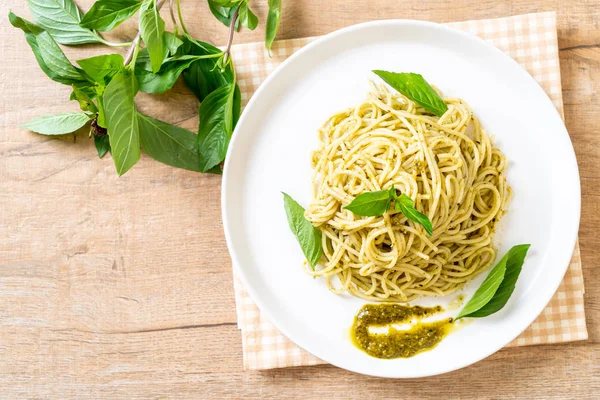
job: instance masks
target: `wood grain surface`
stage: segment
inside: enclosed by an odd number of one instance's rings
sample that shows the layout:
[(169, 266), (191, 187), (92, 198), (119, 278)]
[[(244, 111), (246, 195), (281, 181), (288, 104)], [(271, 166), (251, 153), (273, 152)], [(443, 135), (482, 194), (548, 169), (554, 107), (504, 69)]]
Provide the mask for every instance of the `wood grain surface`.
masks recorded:
[[(0, 5), (1, 104), (0, 119), (0, 398), (140, 398), (495, 398), (598, 398), (600, 389), (600, 183), (600, 0), (561, 1), (557, 0), (402, 0), (284, 0), (279, 39), (318, 35), (360, 22), (379, 19), (404, 18), (443, 22), (496, 17), (550, 10), (557, 10), (566, 123), (576, 150), (581, 175), (583, 204), (580, 234), (586, 292), (585, 303), (590, 340), (583, 342), (506, 349), (470, 367), (438, 377), (415, 380), (388, 380), (361, 376), (330, 366), (293, 368), (249, 373), (242, 370), (241, 337), (237, 328), (230, 261), (223, 235), (220, 212), (221, 177), (172, 169), (143, 156), (141, 162), (119, 179), (109, 156), (99, 161), (91, 140), (81, 135), (76, 142), (39, 137), (17, 127), (37, 115), (76, 109), (76, 104), (67, 102), (70, 89), (49, 80), (38, 67), (21, 33), (10, 26), (6, 17), (9, 9), (30, 18), (25, 0), (3, 0)], [(140, 98), (139, 107), (153, 115), (195, 130), (198, 102), (181, 84), (167, 95)], [(181, 0), (185, 19), (195, 37), (223, 45), (227, 30), (212, 17), (204, 0)], [(235, 38), (238, 43), (263, 40), (267, 0), (251, 0), (262, 24), (255, 32), (241, 31)], [(72, 60), (105, 52), (104, 48), (91, 46), (66, 49)], [(135, 22), (127, 22), (107, 37), (122, 41), (135, 36)], [(81, 0), (76, 2), (86, 11), (93, 0)]]

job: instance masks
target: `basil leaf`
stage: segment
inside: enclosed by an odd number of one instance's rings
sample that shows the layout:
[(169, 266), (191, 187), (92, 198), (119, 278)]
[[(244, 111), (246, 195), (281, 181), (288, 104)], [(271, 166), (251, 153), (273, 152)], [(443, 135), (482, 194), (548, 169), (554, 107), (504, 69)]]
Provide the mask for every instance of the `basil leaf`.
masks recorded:
[(104, 102), (103, 95), (105, 90), (105, 86), (96, 86), (97, 97), (98, 103), (98, 109), (97, 124), (101, 127), (106, 128), (108, 127), (106, 122), (104, 106)]
[(447, 111), (448, 107), (433, 88), (430, 86), (420, 74), (410, 73), (397, 73), (378, 70), (372, 71), (383, 79), (386, 83), (410, 99), (436, 115), (441, 116)]
[[(224, 72), (216, 65), (216, 59), (208, 59), (195, 61), (183, 73), (183, 77), (186, 84), (201, 102), (212, 92), (221, 86), (233, 83), (235, 78), (232, 65), (228, 64)], [(194, 40), (188, 37), (184, 37), (184, 44), (181, 48), (183, 54), (201, 56), (221, 54), (221, 50), (207, 43)]]
[(198, 152), (198, 144), (197, 135), (190, 131), (147, 116), (142, 114), (138, 114), (141, 145), (143, 150), (152, 158), (163, 163), (174, 167), (187, 169), (193, 171), (200, 171), (200, 160)]
[[(216, 3), (215, 0), (208, 0), (209, 9), (214, 16), (222, 23), (226, 26), (229, 27), (237, 6), (229, 7), (224, 7)], [(239, 28), (239, 18), (236, 22), (235, 30)]]
[(27, 36), (27, 34), (36, 35), (41, 33), (45, 31), (43, 28), (16, 15), (9, 10), (9, 20), (11, 24), (15, 27), (20, 29), (24, 31)]
[(141, 6), (143, 2), (136, 0), (98, 0), (93, 4), (91, 8), (83, 17), (80, 23), (80, 27), (101, 31), (110, 31), (135, 14)]
[(349, 210), (356, 215), (363, 216), (382, 216), (389, 208), (391, 200), (390, 193), (388, 190), (382, 190), (371, 192), (363, 193), (358, 196), (349, 204), (343, 208)]
[(318, 263), (323, 251), (322, 246), (322, 235), (321, 231), (313, 226), (311, 222), (306, 219), (304, 215), (305, 209), (286, 193), (282, 193), (284, 197), (284, 205), (289, 226), (296, 237), (306, 258), (313, 270)]
[(90, 43), (103, 43), (104, 41), (99, 35), (90, 30), (80, 26), (81, 18), (81, 13), (73, 0), (27, 0), (33, 16), (34, 20), (42, 27), (59, 43), (67, 45), (76, 45)]
[(94, 135), (94, 139), (95, 147), (96, 147), (99, 158), (102, 159), (106, 153), (110, 151), (110, 142), (109, 137), (108, 135), (98, 136)]
[[(203, 172), (215, 172), (220, 162), (224, 160), (232, 133), (239, 118), (241, 106), (241, 93), (236, 81), (232, 62), (228, 63), (223, 72), (212, 58), (195, 61), (184, 73), (184, 80), (201, 102), (199, 111), (200, 123), (198, 130), (198, 147), (200, 155), (200, 167)], [(189, 51), (185, 54), (202, 55), (208, 55), (223, 54), (220, 50), (211, 45), (186, 37), (183, 49)]]
[(135, 74), (139, 84), (140, 91), (151, 94), (162, 93), (172, 88), (183, 71), (187, 68), (194, 62), (194, 60), (177, 62), (165, 62), (157, 73), (152, 72), (149, 56), (141, 52), (136, 63)]
[(224, 160), (232, 133), (239, 114), (241, 99), (239, 95), (239, 88), (234, 84), (227, 84), (215, 90), (206, 97), (200, 105), (199, 113), (200, 125), (199, 123), (198, 141), (200, 160), (200, 168), (202, 172), (206, 172), (220, 163)]
[(431, 236), (433, 232), (432, 224), (430, 220), (427, 216), (416, 210), (413, 200), (408, 196), (402, 193), (400, 196), (396, 196), (394, 191), (395, 210), (402, 212), (408, 219), (419, 224), (423, 226), (427, 233)]
[(58, 45), (50, 35), (40, 27), (28, 21), (21, 18), (10, 12), (9, 19), (13, 26), (22, 30), (25, 34), (26, 40), (30, 46), (42, 71), (51, 79), (57, 82), (69, 85), (77, 83), (85, 82), (85, 78), (68, 60)]
[(232, 106), (231, 104), (232, 109), (231, 113), (232, 119), (232, 133), (236, 126), (240, 116), (241, 112), (241, 92), (236, 82), (232, 100)]
[(514, 291), (517, 279), (522, 269), (525, 257), (530, 247), (529, 243), (513, 246), (492, 270), (472, 297), (459, 314), (456, 319), (467, 317), (479, 318), (491, 315), (503, 308)]
[(148, 53), (145, 48), (139, 54), (136, 63), (135, 73), (139, 84), (139, 88), (142, 92), (154, 94), (157, 93), (162, 93), (172, 88), (183, 71), (190, 67), (191, 65), (202, 57), (212, 57), (210, 56), (178, 56), (165, 60), (157, 74), (152, 72)]
[(233, 7), (246, 0), (212, 0), (213, 3), (222, 7)]
[[(91, 100), (95, 100), (97, 98), (98, 88), (97, 90), (98, 84), (94, 82), (91, 82), (91, 77), (90, 80), (75, 83), (71, 86), (77, 88), (79, 92), (85, 93)], [(72, 92), (70, 100), (74, 100), (76, 95)]]
[(89, 122), (89, 118), (85, 112), (66, 112), (63, 113), (38, 117), (23, 125), (22, 128), (25, 128), (40, 134), (51, 135), (59, 135), (68, 134), (76, 131), (84, 126)]
[(77, 81), (81, 81), (85, 79), (82, 73), (74, 67), (66, 57), (58, 45), (50, 35), (46, 32), (41, 32), (37, 37), (37, 43), (39, 46), (39, 50), (48, 68), (63, 77), (67, 77), (69, 82)]
[(165, 58), (169, 56), (174, 56), (177, 52), (179, 48), (184, 42), (176, 35), (170, 32), (165, 31), (163, 37), (164, 41), (165, 53)]
[(147, 47), (153, 73), (154, 72), (158, 72), (165, 58), (163, 34), (164, 35), (165, 22), (160, 16), (153, 1), (142, 9), (140, 17), (140, 30), (142, 39)]
[(245, 27), (251, 30), (253, 30), (257, 27), (258, 23), (258, 18), (250, 9), (247, 2), (245, 2), (240, 5), (239, 10), (239, 15), (240, 23)]
[(109, 54), (78, 60), (77, 62), (84, 72), (96, 82), (105, 85), (122, 69), (124, 62), (123, 57), (119, 54)]
[(279, 25), (281, 12), (281, 0), (269, 0), (268, 3), (269, 9), (267, 17), (266, 27), (265, 46), (271, 56), (271, 49), (272, 45), (277, 33)]
[(215, 66), (215, 61), (211, 59), (207, 59), (194, 62), (183, 73), (184, 81), (188, 87), (201, 102), (212, 92), (222, 86), (233, 83), (233, 75), (230, 73), (228, 68), (223, 74), (219, 68)]
[[(73, 91), (71, 95), (70, 100), (77, 100), (82, 111), (86, 111), (90, 112), (94, 114), (98, 113), (98, 109), (96, 105), (93, 100), (93, 98), (88, 92), (88, 91), (83, 88), (81, 88), (76, 85), (72, 85)], [(95, 90), (92, 95), (94, 96), (96, 95)]]
[(408, 219), (422, 225), (430, 236), (433, 230), (431, 222), (429, 218), (415, 209), (413, 200), (408, 196), (404, 194), (397, 196), (393, 184), (390, 189), (364, 193), (359, 195), (349, 204), (343, 208), (349, 210), (356, 215), (369, 217), (370, 216), (380, 216), (389, 210), (391, 201), (394, 200), (395, 204), (395, 209), (402, 212)]
[(103, 107), (105, 114), (106, 123), (110, 140), (111, 151), (118, 175), (122, 175), (130, 169), (140, 158), (140, 149), (139, 130), (137, 112), (135, 107), (134, 98), (137, 90), (135, 77), (130, 71), (124, 69), (116, 74), (107, 86), (103, 94)]

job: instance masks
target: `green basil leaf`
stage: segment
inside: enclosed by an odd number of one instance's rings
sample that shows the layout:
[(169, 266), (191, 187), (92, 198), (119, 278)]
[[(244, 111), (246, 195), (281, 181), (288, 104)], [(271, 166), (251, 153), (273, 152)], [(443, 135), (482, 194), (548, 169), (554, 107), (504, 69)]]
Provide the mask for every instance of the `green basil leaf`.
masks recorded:
[(257, 27), (258, 23), (258, 17), (252, 12), (248, 6), (248, 3), (244, 2), (245, 3), (240, 4), (239, 11), (239, 15), (240, 23), (245, 27), (251, 30), (253, 30)]
[(72, 92), (70, 100), (77, 100), (82, 111), (88, 111), (94, 114), (98, 113), (98, 109), (94, 101), (92, 96), (96, 95), (95, 90), (92, 95), (89, 92), (85, 87), (80, 87), (76, 85), (72, 85), (73, 92)]
[(212, 92), (204, 99), (200, 105), (199, 116), (200, 122), (199, 126), (198, 141), (200, 160), (200, 167), (202, 172), (206, 172), (210, 169), (216, 166), (224, 160), (235, 123), (236, 113), (236, 107), (239, 111), (239, 97), (235, 96), (237, 90), (237, 85), (233, 84), (229, 84), (220, 87)]
[(177, 55), (173, 57), (171, 57), (165, 60), (165, 63), (172, 62), (191, 61), (195, 61), (207, 59), (211, 59), (215, 62), (214, 63), (213, 65), (217, 65), (217, 59), (221, 58), (222, 54), (220, 52), (219, 54), (207, 55), (203, 56), (193, 55)]
[(244, 1), (245, 0), (212, 0), (213, 3), (222, 7), (234, 7)]
[(139, 84), (140, 91), (151, 94), (162, 93), (172, 88), (183, 71), (187, 68), (194, 62), (194, 60), (177, 62), (165, 62), (157, 73), (154, 73), (150, 64), (149, 56), (141, 52), (136, 63), (135, 74)]
[(42, 28), (32, 23), (21, 18), (10, 12), (9, 19), (13, 26), (22, 30), (25, 34), (26, 40), (30, 46), (42, 71), (51, 79), (57, 82), (70, 85), (87, 81), (83, 74), (71, 64), (53, 38)]
[(140, 159), (140, 145), (138, 119), (134, 99), (137, 90), (135, 77), (130, 71), (124, 69), (116, 74), (107, 86), (103, 94), (103, 106), (108, 133), (110, 140), (111, 151), (118, 175), (122, 175), (130, 169)]
[(197, 135), (190, 131), (147, 116), (142, 114), (138, 114), (141, 145), (142, 149), (150, 156), (156, 160), (174, 167), (187, 169), (193, 171), (200, 171), (200, 160), (198, 152), (198, 142)]
[(72, 133), (86, 125), (89, 121), (89, 117), (83, 112), (66, 112), (63, 113), (38, 117), (23, 125), (22, 128), (25, 128), (37, 133), (47, 135), (60, 135)]
[(39, 47), (40, 54), (46, 63), (47, 67), (59, 75), (66, 78), (69, 83), (86, 80), (84, 76), (78, 69), (74, 67), (66, 57), (58, 45), (50, 35), (46, 32), (41, 32), (37, 37), (37, 43)]
[(369, 192), (358, 195), (349, 205), (342, 207), (349, 210), (356, 215), (363, 216), (382, 216), (389, 208), (391, 200), (390, 193), (388, 190), (382, 190), (380, 191)]
[(99, 35), (90, 30), (80, 26), (82, 16), (80, 11), (73, 0), (27, 0), (33, 16), (34, 20), (52, 36), (56, 42), (67, 45), (76, 45), (90, 43), (103, 43), (104, 41)]
[(436, 115), (441, 116), (446, 112), (448, 108), (444, 101), (437, 93), (425, 80), (420, 74), (410, 73), (397, 73), (378, 70), (372, 71), (383, 79), (389, 85), (410, 99)]
[(393, 185), (389, 190), (383, 190), (365, 193), (358, 195), (349, 205), (342, 207), (349, 210), (356, 215), (369, 217), (370, 216), (380, 216), (389, 210), (391, 201), (394, 200), (395, 204), (395, 209), (402, 212), (408, 219), (422, 225), (430, 236), (433, 233), (432, 224), (429, 218), (415, 209), (413, 200), (408, 196), (404, 194), (397, 196)]
[(266, 31), (265, 44), (270, 56), (272, 45), (277, 33), (279, 25), (281, 12), (281, 0), (269, 0), (268, 3), (269, 8), (266, 25)]
[(416, 210), (413, 200), (408, 196), (402, 193), (400, 196), (396, 197), (394, 192), (395, 208), (397, 211), (401, 211), (408, 219), (419, 224), (423, 226), (427, 233), (431, 236), (433, 232), (432, 224), (430, 220), (427, 216)]
[(151, 62), (152, 71), (156, 73), (159, 71), (165, 57), (164, 45), (165, 45), (163, 37), (164, 34), (165, 22), (160, 16), (156, 8), (154, 3), (148, 3), (148, 6), (143, 7), (140, 16), (140, 30), (142, 39), (146, 45)]
[(479, 318), (491, 315), (503, 308), (509, 299), (513, 292), (525, 258), (530, 247), (529, 243), (513, 246), (492, 270), (472, 297), (459, 314), (456, 319), (467, 317)]
[(91, 8), (83, 17), (80, 23), (80, 27), (101, 31), (110, 31), (135, 14), (141, 6), (142, 2), (138, 0), (98, 0), (93, 4)]
[(169, 56), (174, 56), (177, 52), (179, 48), (184, 42), (176, 35), (170, 32), (165, 31), (163, 37), (164, 41), (165, 53), (165, 58)]
[(219, 68), (215, 66), (215, 61), (212, 59), (205, 59), (207, 60), (194, 61), (183, 73), (183, 77), (187, 87), (188, 87), (201, 102), (211, 93), (218, 88), (233, 82), (233, 75), (228, 72), (222, 73)]
[[(90, 99), (95, 100), (97, 99), (98, 88), (98, 84), (89, 80), (72, 84), (72, 87), (76, 87), (79, 91), (85, 93)], [(75, 100), (76, 94), (72, 93), (70, 100)]]
[(45, 31), (43, 28), (16, 15), (9, 10), (9, 21), (13, 26), (22, 30), (27, 34), (37, 35)]
[(84, 72), (96, 82), (100, 84), (105, 85), (123, 68), (124, 60), (120, 54), (109, 54), (78, 60), (77, 62)]
[(232, 133), (236, 126), (240, 116), (241, 112), (241, 92), (238, 85), (236, 83), (232, 100)]
[[(209, 58), (193, 62), (183, 73), (183, 77), (186, 84), (201, 102), (212, 92), (222, 86), (233, 83), (235, 79), (232, 63), (228, 64), (224, 72), (216, 65), (216, 58)], [(222, 54), (222, 51), (210, 44), (194, 40), (188, 37), (184, 37), (184, 44), (181, 48), (182, 52), (187, 55), (202, 56)]]
[(105, 87), (103, 86), (96, 86), (95, 89), (96, 89), (98, 104), (98, 111), (97, 124), (101, 127), (105, 128), (106, 130), (108, 127), (106, 121), (104, 107), (104, 99), (103, 94), (104, 96)]
[[(208, 0), (209, 9), (214, 16), (222, 23), (226, 26), (229, 27), (237, 6), (229, 7), (224, 7), (219, 5), (213, 0)], [(236, 22), (236, 30), (239, 26), (239, 18)]]
[(323, 251), (322, 246), (322, 235), (321, 231), (313, 226), (311, 222), (306, 219), (304, 215), (305, 209), (286, 193), (282, 193), (284, 197), (284, 205), (289, 226), (296, 237), (306, 258), (313, 270), (318, 263)]
[(94, 135), (94, 139), (95, 147), (96, 147), (99, 158), (102, 159), (106, 153), (110, 151), (110, 140), (108, 135), (98, 136)]
[(148, 53), (145, 48), (139, 54), (136, 63), (135, 73), (139, 84), (139, 88), (142, 92), (154, 94), (157, 93), (162, 93), (172, 88), (181, 74), (185, 70), (202, 57), (211, 57), (209, 56), (195, 56), (191, 55), (185, 56), (176, 56), (166, 60), (161, 66), (160, 70), (156, 73), (152, 72)]

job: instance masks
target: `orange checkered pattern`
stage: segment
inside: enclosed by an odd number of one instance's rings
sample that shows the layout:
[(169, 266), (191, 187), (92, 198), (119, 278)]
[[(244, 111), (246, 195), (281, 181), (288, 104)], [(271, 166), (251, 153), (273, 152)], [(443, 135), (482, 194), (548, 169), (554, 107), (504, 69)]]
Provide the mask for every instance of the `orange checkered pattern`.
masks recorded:
[[(563, 108), (555, 13), (547, 12), (502, 18), (452, 23), (448, 25), (480, 37), (502, 50), (523, 66), (539, 83), (563, 116)], [(324, 362), (300, 348), (279, 332), (259, 310), (238, 279), (234, 277), (238, 324), (242, 332), (244, 369), (265, 369), (320, 364)], [(567, 272), (555, 295), (531, 326), (507, 346), (518, 346), (548, 343), (555, 343), (587, 339), (583, 299), (584, 289), (579, 244), (577, 243)], [(270, 58), (262, 43), (235, 45), (232, 50), (244, 105), (272, 70), (293, 53), (315, 38), (304, 38), (275, 42)]]

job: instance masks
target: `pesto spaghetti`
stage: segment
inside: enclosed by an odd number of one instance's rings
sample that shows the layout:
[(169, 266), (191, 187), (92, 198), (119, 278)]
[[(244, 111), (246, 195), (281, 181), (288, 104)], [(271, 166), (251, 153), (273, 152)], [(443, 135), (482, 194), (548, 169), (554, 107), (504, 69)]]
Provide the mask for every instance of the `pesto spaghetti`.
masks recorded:
[[(345, 292), (370, 300), (405, 302), (420, 296), (440, 296), (450, 294), (491, 265), (497, 255), (492, 241), (495, 227), (512, 195), (504, 174), (507, 162), (503, 154), (496, 148), (468, 105), (460, 99), (446, 98), (443, 115), (437, 116), (403, 95), (372, 83), (372, 90), (365, 102), (353, 108), (332, 116), (319, 130), (320, 146), (313, 154), (313, 199), (304, 216), (321, 231), (322, 256), (319, 265), (308, 273), (325, 278), (329, 288), (337, 294)], [(393, 208), (379, 216), (361, 217), (344, 208), (362, 193), (392, 189), (412, 198), (415, 209), (429, 218), (433, 227), (432, 235), (428, 235), (423, 227)]]

